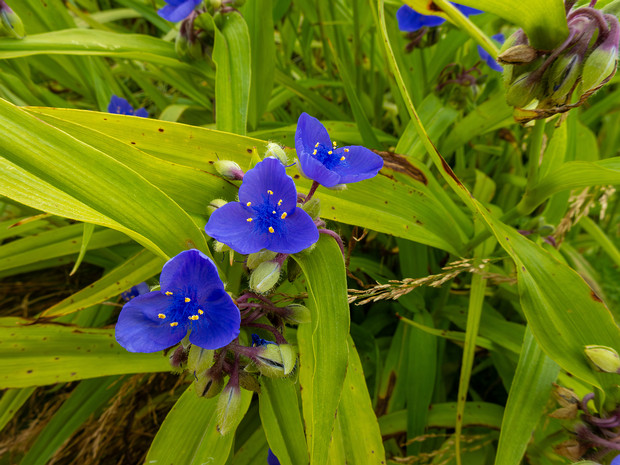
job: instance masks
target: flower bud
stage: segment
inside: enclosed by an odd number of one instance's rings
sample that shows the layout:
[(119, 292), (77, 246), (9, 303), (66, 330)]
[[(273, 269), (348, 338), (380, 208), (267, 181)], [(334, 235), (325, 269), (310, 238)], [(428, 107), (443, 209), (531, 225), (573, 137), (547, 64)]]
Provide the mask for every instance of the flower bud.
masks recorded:
[(557, 58), (551, 66), (545, 73), (543, 79), (547, 80), (548, 84), (547, 96), (552, 104), (564, 104), (569, 99), (576, 82), (581, 75), (583, 55), (577, 53), (568, 53)]
[(289, 344), (278, 345), (273, 343), (268, 343), (261, 346), (262, 349), (259, 353), (256, 358), (259, 362), (257, 366), (260, 373), (267, 377), (276, 378), (284, 377), (291, 373), (295, 366), (297, 357), (297, 352), (295, 348)]
[(195, 387), (195, 392), (199, 397), (212, 398), (219, 394), (224, 386), (224, 382), (223, 378), (211, 376), (208, 371), (201, 374), (196, 372), (196, 378), (194, 383)]
[(250, 289), (260, 294), (268, 293), (277, 283), (280, 278), (281, 266), (277, 261), (267, 261), (260, 264), (251, 274), (249, 284)]
[(264, 249), (260, 251), (247, 256), (246, 266), (251, 270), (252, 270), (259, 266), (262, 262), (273, 260), (277, 255), (277, 253)]
[(527, 44), (520, 44), (509, 48), (500, 54), (499, 53), (497, 61), (503, 64), (515, 64), (517, 65), (530, 63), (538, 57), (538, 51)]
[(613, 348), (597, 345), (587, 345), (584, 351), (589, 360), (597, 371), (608, 373), (620, 373), (620, 358), (617, 352)]
[(239, 165), (235, 162), (228, 160), (217, 160), (214, 164), (216, 171), (223, 177), (232, 180), (242, 180), (244, 175), (244, 174)]
[(309, 201), (301, 205), (299, 205), (310, 217), (314, 219), (320, 216), (320, 199), (316, 197), (312, 197)]
[(181, 22), (179, 33), (176, 38), (175, 43), (175, 50), (177, 54), (182, 60), (189, 61), (199, 60), (203, 59), (203, 48), (194, 31), (194, 20), (193, 16)]
[(225, 244), (222, 243), (214, 240), (213, 243), (213, 248), (214, 252), (223, 253), (231, 250), (230, 247)]
[(246, 390), (255, 392), (260, 393), (261, 391), (260, 385), (256, 377), (250, 373), (246, 371), (239, 371), (239, 381), (240, 387)]
[(219, 396), (216, 409), (218, 420), (217, 429), (221, 435), (225, 435), (234, 430), (241, 420), (243, 416), (241, 409), (241, 393), (238, 386), (231, 386), (229, 383)]
[(270, 157), (278, 159), (283, 165), (287, 166), (289, 163), (288, 157), (286, 153), (283, 149), (279, 144), (271, 142), (267, 144), (267, 150), (264, 157)]
[(193, 344), (190, 348), (189, 352), (187, 366), (188, 364), (188, 370), (192, 373), (197, 377), (197, 374), (204, 373), (212, 366), (214, 357), (214, 351), (210, 350), (204, 349)]
[(506, 94), (506, 102), (513, 107), (522, 108), (528, 105), (533, 99), (537, 98), (540, 88), (540, 83), (537, 81), (530, 81), (531, 73), (528, 72), (521, 75), (511, 84)]
[(618, 23), (618, 19), (612, 15), (607, 15), (604, 17), (608, 20), (610, 28), (608, 35), (602, 43), (592, 51), (585, 61), (583, 66), (582, 79), (579, 89), (580, 95), (600, 85), (602, 81), (609, 77), (614, 71), (618, 53), (618, 46), (620, 38), (620, 27)]
[(24, 38), (25, 34), (25, 30), (22, 22), (18, 15), (6, 4), (4, 0), (0, 0), (0, 36), (18, 39)]
[(302, 305), (298, 304), (290, 304), (285, 308), (286, 312), (283, 316), (284, 320), (287, 322), (295, 324), (309, 323), (311, 320), (311, 315), (310, 310), (306, 307)]
[(174, 371), (179, 370), (183, 370), (185, 366), (188, 359), (188, 354), (187, 350), (183, 346), (183, 344), (179, 344), (178, 346), (174, 348), (173, 352), (169, 356), (169, 360), (172, 367)]
[(221, 199), (213, 199), (207, 206), (207, 210), (210, 216), (217, 208), (218, 208), (229, 203), (225, 200)]

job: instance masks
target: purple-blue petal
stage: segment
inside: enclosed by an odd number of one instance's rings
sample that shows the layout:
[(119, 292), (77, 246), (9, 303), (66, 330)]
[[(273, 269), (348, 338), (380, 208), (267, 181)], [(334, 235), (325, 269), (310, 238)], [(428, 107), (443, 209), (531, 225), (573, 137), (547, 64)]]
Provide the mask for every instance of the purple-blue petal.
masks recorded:
[(207, 300), (209, 295), (216, 290), (224, 289), (223, 284), (218, 274), (217, 269), (211, 259), (197, 249), (190, 249), (182, 252), (171, 259), (164, 266), (160, 278), (161, 291), (180, 292), (189, 293), (201, 303)]
[[(478, 53), (481, 59), (486, 62), (487, 65), (492, 69), (499, 72), (503, 72), (503, 67), (496, 62), (491, 56), (488, 52), (479, 45), (477, 47)], [(492, 36), (492, 38), (501, 45), (502, 45), (505, 40), (503, 33), (499, 33)]]
[(244, 205), (238, 202), (231, 202), (219, 208), (212, 213), (205, 228), (206, 234), (214, 239), (227, 245), (234, 250), (242, 254), (248, 254), (257, 252), (267, 247), (268, 243), (264, 235), (254, 233), (254, 226), (246, 219), (252, 216), (252, 212)]
[(302, 209), (298, 207), (284, 220), (286, 226), (286, 230), (284, 234), (272, 234), (269, 238), (268, 250), (279, 253), (291, 254), (300, 252), (318, 241), (319, 237), (318, 230), (311, 217)]
[(166, 0), (169, 4), (158, 10), (158, 14), (163, 18), (171, 22), (178, 22), (185, 19), (201, 2), (203, 0), (188, 0), (181, 2), (177, 0)]
[(366, 148), (361, 146), (349, 146), (344, 148), (350, 150), (346, 154), (346, 159), (344, 164), (336, 166), (333, 170), (340, 175), (339, 184), (343, 184), (361, 181), (376, 176), (383, 166), (383, 158)]
[(187, 332), (186, 326), (182, 323), (174, 327), (170, 326), (170, 318), (160, 319), (157, 314), (168, 314), (172, 299), (157, 290), (139, 296), (133, 299), (124, 306), (119, 316), (115, 331), (116, 339), (120, 345), (130, 352), (140, 352), (147, 353), (156, 352), (172, 346), (181, 341)]
[(620, 454), (619, 454), (611, 461), (610, 465), (620, 465)]
[(240, 331), (240, 312), (233, 302), (230, 296), (222, 289), (213, 292), (208, 298), (208, 302), (204, 309), (204, 314), (197, 320), (192, 323), (192, 329), (189, 336), (190, 343), (208, 350), (214, 350), (225, 346), (238, 336)]
[(295, 137), (295, 144), (298, 157), (303, 153), (310, 155), (313, 151), (317, 142), (326, 146), (332, 146), (331, 140), (327, 131), (320, 121), (304, 112), (300, 116), (298, 120)]
[(441, 17), (433, 15), (424, 15), (418, 12), (407, 5), (403, 5), (398, 9), (396, 16), (398, 23), (399, 30), (405, 32), (413, 32), (423, 27), (433, 27), (438, 26), (444, 23), (445, 19)]
[(140, 295), (148, 293), (150, 291), (150, 287), (144, 282), (132, 287), (128, 290), (122, 293), (121, 298), (128, 301)]
[(466, 16), (475, 15), (483, 13), (483, 11), (470, 7), (462, 5), (457, 4), (453, 2), (451, 2), (458, 10)]
[(108, 113), (127, 115), (133, 114), (133, 108), (128, 101), (120, 97), (113, 95), (110, 100), (108, 107)]
[(317, 182), (326, 187), (332, 187), (339, 184), (340, 176), (335, 172), (327, 168), (324, 164), (320, 162), (309, 153), (303, 152), (297, 152), (299, 160), (299, 169), (304, 176)]
[(137, 109), (139, 110), (135, 110), (134, 115), (134, 116), (146, 118), (148, 117), (148, 113), (146, 109), (142, 108)]
[[(249, 202), (256, 204), (263, 201), (263, 197), (267, 195), (273, 195), (278, 200), (282, 199), (282, 209), (288, 213), (294, 209), (297, 203), (297, 192), (293, 179), (287, 175), (284, 167), (280, 161), (274, 158), (266, 158), (245, 174), (242, 185), (239, 190), (239, 199), (242, 204)], [(268, 194), (268, 190), (274, 193)]]
[(278, 459), (273, 453), (270, 448), (268, 451), (267, 465), (280, 465), (280, 463)]

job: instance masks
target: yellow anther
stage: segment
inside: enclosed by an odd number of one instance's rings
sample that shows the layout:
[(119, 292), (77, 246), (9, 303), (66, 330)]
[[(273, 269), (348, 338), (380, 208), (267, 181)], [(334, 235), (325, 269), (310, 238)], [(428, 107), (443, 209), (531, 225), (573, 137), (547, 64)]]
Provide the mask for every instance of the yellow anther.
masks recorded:
[(248, 222), (252, 222), (253, 219), (250, 217), (249, 219), (248, 217), (246, 221)]
[(158, 318), (163, 319), (167, 318), (166, 317), (166, 315), (161, 313), (159, 315), (158, 313)]
[(328, 151), (329, 156), (330, 155), (333, 153), (330, 149), (330, 151)]
[(270, 233), (274, 233), (275, 232), (274, 228), (270, 226), (268, 229)]
[(340, 159), (340, 161), (344, 161), (345, 159), (345, 158), (343, 155)]
[(315, 148), (318, 148), (319, 144), (320, 145), (318, 141), (315, 145)]
[(315, 155), (317, 154), (317, 150), (315, 149), (312, 154)]
[(170, 291), (166, 291), (165, 294), (165, 295), (169, 296), (174, 294)]
[(349, 151), (350, 150), (346, 148), (345, 147), (344, 152), (348, 153)]
[(272, 214), (276, 214), (276, 211), (274, 210), (273, 209)]
[(273, 195), (273, 191), (272, 190), (268, 190), (267, 192), (269, 195)]
[(247, 202), (246, 206), (250, 207), (251, 206), (251, 202)]
[(174, 327), (178, 326), (178, 323), (177, 322), (173, 322), (169, 324), (171, 325), (169, 326)]
[(282, 199), (280, 199), (277, 204), (279, 206), (281, 206), (282, 202), (283, 202)]
[(336, 147), (337, 146), (337, 142), (335, 141), (332, 142), (333, 147)]
[(201, 315), (204, 314), (204, 311), (200, 309), (198, 309), (198, 313)]
[(199, 319), (199, 316), (197, 315), (192, 315), (187, 318), (194, 321)]
[(287, 217), (287, 213), (286, 212), (282, 213), (281, 218), (281, 219), (285, 219)]
[(185, 297), (184, 299), (185, 303), (188, 303), (192, 300), (188, 297)]

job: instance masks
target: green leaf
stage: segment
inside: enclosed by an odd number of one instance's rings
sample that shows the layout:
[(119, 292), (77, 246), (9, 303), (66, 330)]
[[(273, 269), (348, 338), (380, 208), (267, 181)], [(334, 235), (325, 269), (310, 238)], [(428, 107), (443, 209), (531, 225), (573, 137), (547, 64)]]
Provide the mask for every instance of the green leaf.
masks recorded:
[[(207, 463), (211, 465), (224, 465), (228, 460), (235, 435), (234, 430), (223, 436), (217, 431), (218, 416), (216, 411), (218, 396), (208, 399), (196, 396), (193, 383), (181, 396), (168, 414), (151, 445), (144, 463), (198, 465)], [(252, 392), (241, 389), (241, 416), (245, 415), (251, 401)]]
[(17, 389), (8, 389), (4, 391), (0, 400), (0, 430), (1, 432), (6, 425), (15, 415), (24, 404), (30, 397), (36, 388), (30, 386), (29, 388)]
[(306, 303), (312, 314), (312, 322), (298, 326), (298, 337), (300, 356), (299, 380), (302, 391), (302, 402), (310, 460), (313, 465), (323, 465), (327, 463), (330, 440), (344, 382), (348, 358), (347, 339), (350, 321), (347, 293), (346, 276), (343, 257), (339, 247), (332, 238), (323, 235), (311, 252), (298, 254), (292, 256), (300, 266), (306, 279), (308, 298)]
[(165, 372), (170, 371), (169, 359), (160, 353), (148, 354), (138, 354), (130, 353), (117, 344), (114, 338), (114, 329), (87, 329), (55, 324), (35, 324), (27, 320), (6, 317), (0, 319), (0, 356), (3, 362), (0, 368), (0, 389), (39, 386), (109, 375), (148, 372)]
[(3, 175), (0, 179), (0, 194), (35, 208), (77, 220), (103, 225), (123, 232), (165, 258), (175, 255), (186, 248), (195, 247), (207, 251), (204, 234), (187, 214), (173, 201), (139, 174), (98, 150), (58, 130), (5, 101), (0, 99), (0, 119), (5, 137), (0, 159), (0, 165)]
[(557, 378), (559, 371), (559, 366), (542, 352), (529, 330), (527, 330), (516, 372), (510, 391), (502, 423), (495, 465), (519, 465), (531, 439), (533, 430), (540, 419), (540, 412), (544, 410), (549, 399), (553, 383)]

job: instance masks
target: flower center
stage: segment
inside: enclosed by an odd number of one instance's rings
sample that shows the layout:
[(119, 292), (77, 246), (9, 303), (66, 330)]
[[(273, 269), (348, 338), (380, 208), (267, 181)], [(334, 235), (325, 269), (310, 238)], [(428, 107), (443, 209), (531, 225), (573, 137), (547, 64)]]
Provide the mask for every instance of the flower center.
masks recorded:
[(253, 223), (255, 232), (261, 234), (274, 234), (281, 235), (285, 233), (286, 229), (285, 220), (287, 216), (287, 212), (282, 209), (282, 199), (277, 200), (272, 190), (268, 190), (262, 197), (262, 202), (256, 205), (249, 202), (245, 205), (253, 210), (253, 214), (246, 220)]
[(165, 295), (171, 297), (170, 303), (165, 313), (159, 313), (158, 318), (165, 321), (172, 327), (180, 326), (190, 326), (192, 322), (200, 319), (204, 314), (205, 309), (200, 306), (196, 299), (195, 294), (191, 289), (183, 289), (185, 290), (165, 291)]
[(346, 164), (346, 153), (350, 150), (345, 148), (338, 148), (335, 140), (331, 148), (317, 142), (313, 151), (312, 155), (328, 169), (331, 170), (336, 167)]

